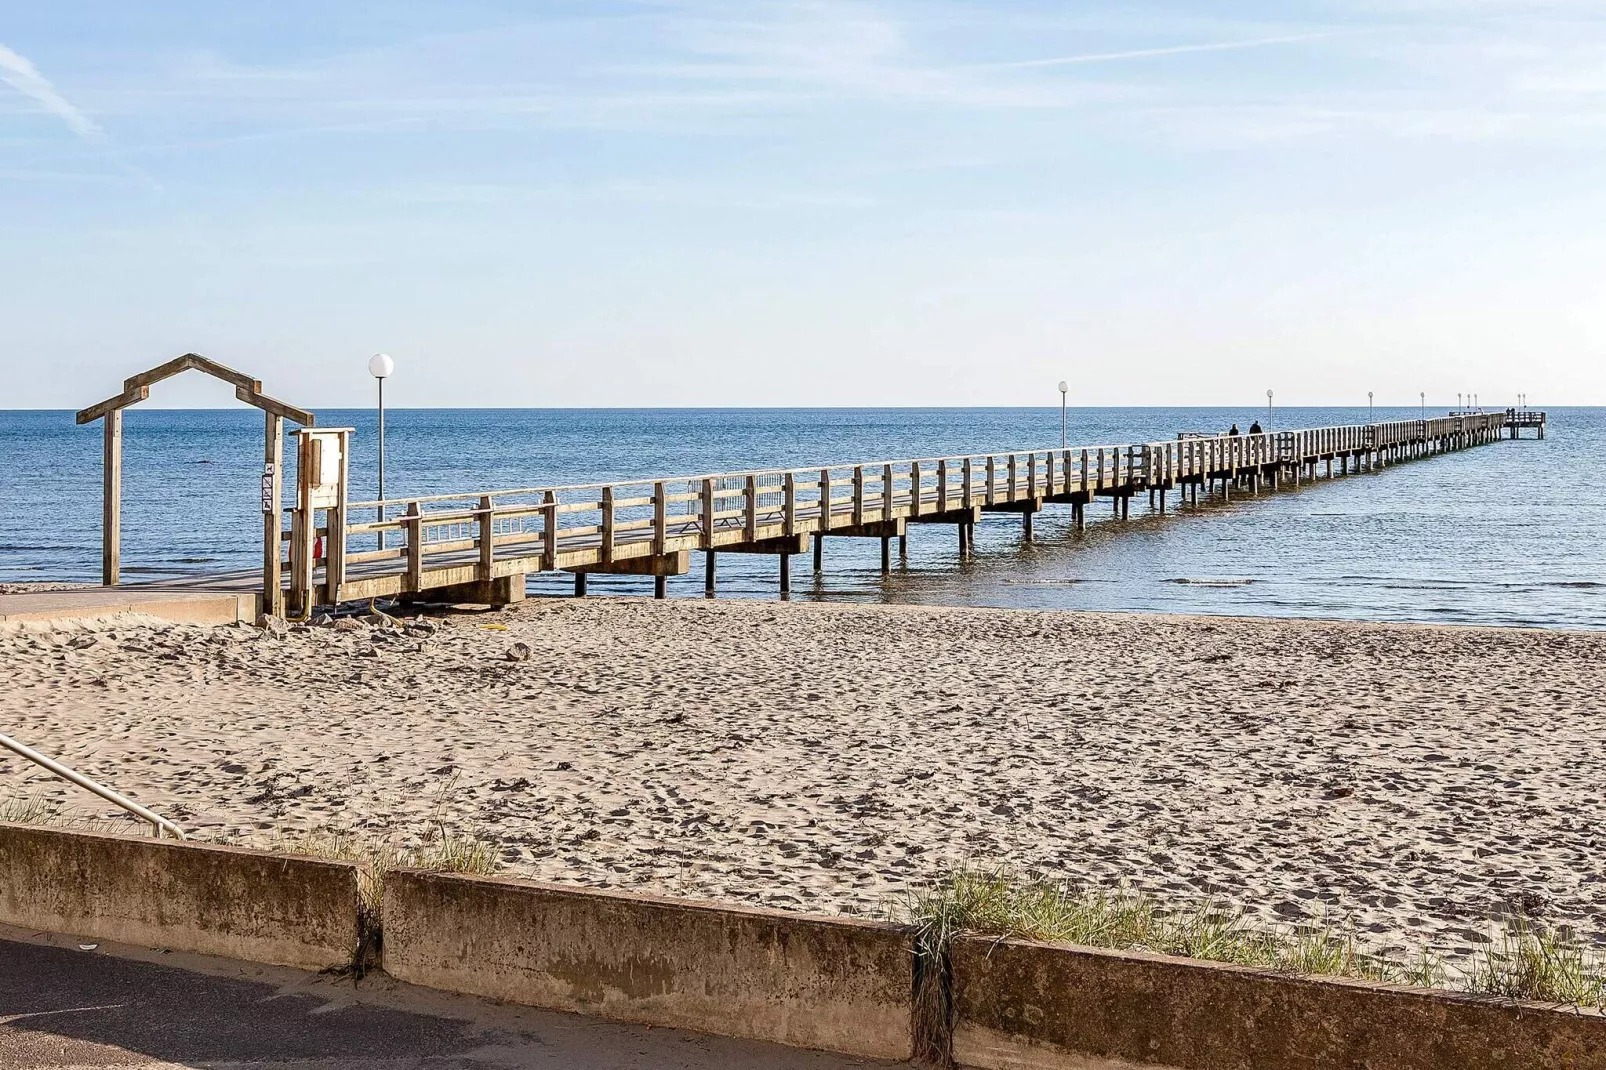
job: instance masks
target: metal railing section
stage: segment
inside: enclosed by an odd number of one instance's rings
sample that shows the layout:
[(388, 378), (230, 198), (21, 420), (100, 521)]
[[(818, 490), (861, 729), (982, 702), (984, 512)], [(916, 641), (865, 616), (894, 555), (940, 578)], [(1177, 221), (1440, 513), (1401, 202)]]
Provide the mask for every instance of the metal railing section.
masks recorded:
[(0, 734), (0, 745), (24, 758), (120, 807), (124, 810), (151, 824), (155, 835), (160, 838), (164, 830), (181, 840), (186, 840), (187, 836), (179, 826), (147, 808), (96, 782), (65, 765), (35, 750), (4, 734)]

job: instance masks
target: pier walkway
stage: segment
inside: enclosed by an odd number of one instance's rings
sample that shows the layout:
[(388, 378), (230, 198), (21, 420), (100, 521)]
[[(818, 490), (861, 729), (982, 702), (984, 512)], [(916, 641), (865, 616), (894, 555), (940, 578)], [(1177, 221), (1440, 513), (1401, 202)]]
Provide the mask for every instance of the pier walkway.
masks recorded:
[[(1031, 540), (1033, 515), (1050, 505), (1068, 505), (1079, 529), (1096, 498), (1108, 498), (1118, 519), (1127, 518), (1132, 497), (1146, 493), (1154, 510), (1165, 512), (1168, 494), (1223, 496), (1378, 467), (1497, 441), (1522, 426), (1544, 428), (1543, 413), (1467, 412), (1441, 418), (1239, 435), (1180, 435), (1175, 441), (883, 461), (787, 470), (766, 470), (572, 486), (504, 489), (367, 502), (345, 502), (343, 487), (320, 507), (316, 494), (290, 509), (288, 581), (276, 610), (305, 613), (313, 607), (378, 597), (500, 604), (521, 600), (529, 573), (563, 571), (574, 573), (576, 594), (584, 594), (587, 574), (598, 573), (656, 576), (656, 595), (665, 593), (664, 577), (688, 573), (693, 550), (705, 554), (707, 592), (713, 593), (718, 553), (770, 554), (778, 557), (780, 591), (789, 591), (791, 556), (813, 549), (815, 569), (821, 569), (826, 538), (881, 538), (883, 569), (889, 566), (890, 539), (904, 537), (910, 524), (953, 524), (961, 553), (968, 553), (974, 526), (987, 511), (1020, 514), (1024, 539)], [(268, 560), (263, 589), (279, 592), (277, 553)]]

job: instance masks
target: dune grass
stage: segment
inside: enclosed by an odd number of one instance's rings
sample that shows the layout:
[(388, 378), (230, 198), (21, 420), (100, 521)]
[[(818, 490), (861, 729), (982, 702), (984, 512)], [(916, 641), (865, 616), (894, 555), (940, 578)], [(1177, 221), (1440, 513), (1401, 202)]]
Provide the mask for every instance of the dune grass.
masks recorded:
[(1566, 930), (1549, 928), (1523, 916), (1503, 920), (1493, 942), (1465, 969), (1454, 969), (1426, 951), (1409, 963), (1359, 951), (1352, 935), (1334, 926), (1267, 926), (1248, 918), (1243, 911), (1210, 902), (1171, 906), (1130, 890), (1080, 889), (1063, 882), (1017, 877), (999, 870), (959, 869), (928, 890), (913, 895), (894, 913), (917, 928), (917, 941), (928, 968), (935, 969), (953, 938), (961, 933), (1046, 940), (1116, 950), (1145, 951), (1260, 968), (1297, 975), (1361, 979), (1606, 1009), (1606, 962)]
[(127, 833), (132, 827), (148, 833), (149, 827), (144, 821), (131, 817), (124, 819), (86, 815), (69, 807), (58, 807), (42, 796), (16, 797), (0, 800), (0, 823), (26, 824), (80, 831), (113, 834)]
[(364, 908), (377, 918), (383, 898), (384, 875), (389, 869), (410, 868), (452, 873), (489, 874), (496, 870), (499, 849), (497, 845), (477, 837), (456, 833), (443, 823), (436, 822), (430, 832), (416, 845), (398, 844), (392, 840), (368, 837), (348, 832), (318, 832), (289, 835), (282, 833), (272, 849), (326, 860), (353, 862), (358, 868), (360, 892)]

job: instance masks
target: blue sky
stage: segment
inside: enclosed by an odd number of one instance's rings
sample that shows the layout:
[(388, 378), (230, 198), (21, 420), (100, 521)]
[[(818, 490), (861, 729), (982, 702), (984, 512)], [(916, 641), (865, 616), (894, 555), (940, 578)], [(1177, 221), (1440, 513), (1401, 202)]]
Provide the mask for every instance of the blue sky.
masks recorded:
[[(0, 15), (0, 407), (79, 406), (113, 393), (122, 376), (191, 349), (250, 371), (285, 399), (313, 406), (368, 402), (367, 355), (383, 348), (398, 360), (389, 398), (402, 405), (1050, 404), (1063, 377), (1079, 404), (1238, 404), (1273, 388), (1287, 404), (1448, 399), (1463, 390), (1546, 403), (1606, 403), (1606, 18), (1599, 0), (1236, 4), (750, 2), (554, 3), (5, 3)], [(153, 400), (176, 404), (226, 403), (228, 391), (182, 380)]]

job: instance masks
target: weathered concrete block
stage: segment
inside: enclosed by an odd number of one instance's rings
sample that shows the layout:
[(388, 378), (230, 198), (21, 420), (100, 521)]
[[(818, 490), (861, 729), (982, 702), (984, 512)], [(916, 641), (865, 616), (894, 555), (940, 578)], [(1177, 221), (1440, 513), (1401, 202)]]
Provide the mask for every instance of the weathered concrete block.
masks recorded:
[(1597, 1012), (1366, 982), (1293, 977), (1258, 970), (1155, 955), (1115, 952), (1025, 941), (970, 938), (957, 941), (952, 951), (956, 1061), (987, 1070), (1126, 1070), (1136, 1064), (1203, 1070), (1517, 1070), (1606, 1068), (1606, 1018)]
[(546, 885), (506, 879), (457, 876), (406, 870), (387, 874), (384, 897), (384, 968), (402, 981), (534, 1006), (861, 1055), (900, 1059), (910, 1056), (913, 947), (909, 933), (889, 925)]
[(198, 845), (176, 841), (113, 836), (0, 823), (0, 922), (20, 927), (314, 970), (350, 964), (358, 939), (358, 887), (356, 866), (227, 847)]

